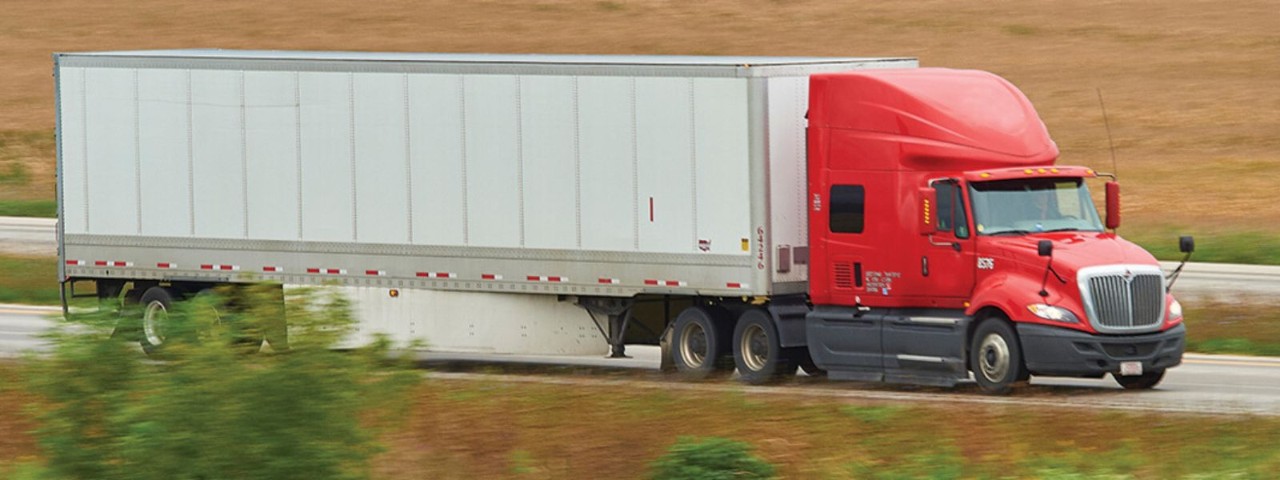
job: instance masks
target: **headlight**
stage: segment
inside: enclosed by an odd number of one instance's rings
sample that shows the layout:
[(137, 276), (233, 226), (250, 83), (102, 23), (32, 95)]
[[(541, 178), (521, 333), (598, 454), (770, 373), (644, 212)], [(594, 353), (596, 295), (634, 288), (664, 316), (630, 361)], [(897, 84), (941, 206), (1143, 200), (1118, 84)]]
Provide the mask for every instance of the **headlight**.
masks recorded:
[(1066, 309), (1054, 306), (1043, 304), (1033, 304), (1028, 306), (1029, 311), (1038, 317), (1043, 319), (1066, 323), (1078, 323), (1077, 317), (1070, 311)]
[(1183, 310), (1181, 305), (1175, 298), (1170, 304), (1168, 310), (1168, 316), (1169, 320), (1179, 319), (1183, 317)]

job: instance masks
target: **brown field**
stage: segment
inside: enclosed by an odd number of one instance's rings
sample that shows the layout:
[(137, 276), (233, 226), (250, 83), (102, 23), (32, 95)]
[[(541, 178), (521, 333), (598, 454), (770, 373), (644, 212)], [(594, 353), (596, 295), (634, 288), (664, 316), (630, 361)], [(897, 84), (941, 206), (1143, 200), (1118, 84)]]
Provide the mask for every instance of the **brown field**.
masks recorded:
[[(1034, 101), (1063, 152), (1063, 162), (1112, 170), (1096, 89), (1104, 93), (1126, 193), (1125, 208), (1129, 226), (1191, 227), (1199, 233), (1242, 230), (1280, 232), (1280, 189), (1271, 188), (1280, 174), (1280, 2), (1275, 0), (1147, 2), (1091, 1), (960, 2), (950, 1), (880, 2), (828, 2), (815, 0), (603, 1), (414, 1), (354, 2), (330, 0), (224, 1), (132, 0), (124, 3), (77, 0), (6, 0), (0, 16), (0, 130), (11, 145), (14, 132), (47, 132), (54, 126), (50, 53), (60, 51), (202, 47), (213, 48), (387, 50), (398, 51), (762, 55), (916, 56), (923, 65), (991, 70), (1012, 80)], [(49, 169), (53, 154), (46, 141), (39, 148), (3, 147), (5, 156), (22, 158), (36, 185), (24, 189), (2, 186), (0, 199), (52, 193)]]

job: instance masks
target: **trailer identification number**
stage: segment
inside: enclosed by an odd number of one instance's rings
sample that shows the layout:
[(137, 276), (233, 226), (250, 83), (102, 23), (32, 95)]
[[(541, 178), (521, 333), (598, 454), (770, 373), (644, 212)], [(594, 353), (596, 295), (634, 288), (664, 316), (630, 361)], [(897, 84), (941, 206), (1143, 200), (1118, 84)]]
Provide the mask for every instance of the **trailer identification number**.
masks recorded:
[(994, 258), (988, 257), (977, 257), (977, 268), (981, 270), (993, 270), (995, 263)]
[(757, 266), (758, 270), (765, 270), (765, 229), (762, 227), (757, 227), (756, 233), (757, 237)]

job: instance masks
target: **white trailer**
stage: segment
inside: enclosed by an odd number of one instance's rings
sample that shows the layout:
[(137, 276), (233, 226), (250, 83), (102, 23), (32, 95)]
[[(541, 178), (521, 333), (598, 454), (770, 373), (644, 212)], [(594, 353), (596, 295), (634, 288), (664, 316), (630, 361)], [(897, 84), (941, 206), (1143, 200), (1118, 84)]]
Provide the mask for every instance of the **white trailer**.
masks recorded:
[[(95, 281), (100, 295), (120, 293), (137, 301), (156, 288), (174, 297), (216, 284), (269, 280), (286, 286), (336, 285), (353, 296), (363, 333), (385, 332), (400, 340), (425, 339), (434, 349), (517, 353), (598, 352), (607, 338), (619, 355), (638, 302), (707, 297), (778, 297), (807, 291), (805, 120), (809, 73), (856, 69), (916, 67), (910, 58), (822, 58), (512, 55), (182, 50), (56, 54), (60, 281), (74, 294), (76, 282)], [(608, 331), (595, 322), (596, 314), (612, 318)], [(649, 328), (669, 324), (669, 312)]]

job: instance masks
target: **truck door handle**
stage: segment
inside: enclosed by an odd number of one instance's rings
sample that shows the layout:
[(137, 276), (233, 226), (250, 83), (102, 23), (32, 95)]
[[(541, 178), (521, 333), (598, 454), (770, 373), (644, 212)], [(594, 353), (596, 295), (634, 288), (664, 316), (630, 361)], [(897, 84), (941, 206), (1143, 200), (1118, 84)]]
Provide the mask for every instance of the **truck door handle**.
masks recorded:
[(929, 243), (934, 246), (948, 246), (957, 252), (961, 252), (961, 246), (959, 242), (936, 242), (931, 234), (928, 238)]

